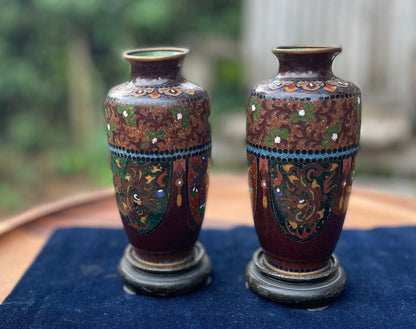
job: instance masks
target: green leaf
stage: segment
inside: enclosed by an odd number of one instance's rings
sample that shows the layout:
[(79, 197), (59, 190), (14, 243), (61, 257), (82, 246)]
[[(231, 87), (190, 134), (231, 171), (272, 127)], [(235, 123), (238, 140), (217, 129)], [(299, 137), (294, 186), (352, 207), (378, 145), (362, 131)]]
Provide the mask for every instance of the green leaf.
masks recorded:
[(313, 102), (307, 101), (309, 102), (305, 102), (303, 106), (307, 111), (312, 111), (314, 109), (314, 105)]
[(171, 113), (176, 116), (179, 112), (179, 106), (176, 106), (171, 109)]
[(283, 139), (287, 139), (290, 135), (287, 129), (282, 129), (279, 133), (279, 135), (277, 135)]
[(269, 135), (271, 139), (272, 138), (276, 136), (278, 136), (279, 130), (276, 128), (272, 128), (270, 131), (271, 134)]
[(342, 126), (343, 125), (339, 122), (335, 124), (334, 128), (334, 132), (338, 133), (341, 132)]
[(265, 139), (266, 146), (267, 145), (272, 146), (274, 142), (274, 140)]
[(136, 122), (135, 123), (135, 119), (131, 116), (130, 116), (126, 118), (126, 123), (131, 126), (134, 126)]
[(321, 143), (323, 147), (328, 147), (332, 144), (331, 139), (329, 136), (326, 136), (322, 141)]
[(189, 118), (186, 112), (183, 116), (182, 121), (182, 126), (183, 128), (187, 128), (189, 126), (190, 122)]
[(163, 138), (165, 135), (165, 133), (163, 129), (159, 129), (157, 132), (157, 137), (159, 138)]

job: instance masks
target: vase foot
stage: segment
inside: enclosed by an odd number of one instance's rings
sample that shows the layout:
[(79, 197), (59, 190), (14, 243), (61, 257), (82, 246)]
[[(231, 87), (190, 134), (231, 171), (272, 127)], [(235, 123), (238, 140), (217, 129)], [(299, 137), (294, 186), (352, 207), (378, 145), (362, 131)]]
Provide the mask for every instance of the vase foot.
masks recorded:
[(202, 245), (198, 241), (194, 247), (192, 252), (192, 256), (184, 262), (177, 262), (169, 264), (142, 262), (135, 255), (133, 245), (128, 245), (119, 264), (118, 269), (123, 281), (124, 287), (124, 291), (130, 294), (144, 294), (153, 296), (166, 297), (179, 295), (188, 293), (203, 286), (208, 285), (211, 281), (210, 275), (211, 267), (211, 262)]
[(262, 249), (258, 249), (254, 254), (252, 259), (248, 265), (246, 271), (246, 280), (248, 288), (262, 296), (276, 302), (315, 311), (323, 310), (330, 304), (337, 299), (342, 292), (345, 285), (346, 275), (337, 258), (334, 253), (331, 257), (329, 266), (325, 270), (312, 273), (292, 274), (286, 272), (282, 273), (271, 269), (264, 264), (264, 254)]

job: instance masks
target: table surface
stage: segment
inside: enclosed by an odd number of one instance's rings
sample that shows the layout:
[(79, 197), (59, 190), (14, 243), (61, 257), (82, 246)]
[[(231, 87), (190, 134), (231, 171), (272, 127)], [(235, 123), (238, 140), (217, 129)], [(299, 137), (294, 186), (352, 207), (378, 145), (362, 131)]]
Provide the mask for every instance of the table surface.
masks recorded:
[[(54, 230), (58, 228), (69, 227), (97, 227), (122, 228), (121, 222), (115, 200), (113, 189), (107, 189), (57, 201), (37, 207), (12, 218), (0, 222), (0, 304), (6, 298), (38, 254)], [(377, 227), (388, 227), (408, 225), (416, 225), (416, 200), (394, 196), (360, 188), (354, 187), (351, 195), (344, 228), (370, 229)], [(210, 186), (203, 228), (228, 228), (239, 225), (253, 225), (247, 179), (245, 175), (214, 175), (210, 179)]]

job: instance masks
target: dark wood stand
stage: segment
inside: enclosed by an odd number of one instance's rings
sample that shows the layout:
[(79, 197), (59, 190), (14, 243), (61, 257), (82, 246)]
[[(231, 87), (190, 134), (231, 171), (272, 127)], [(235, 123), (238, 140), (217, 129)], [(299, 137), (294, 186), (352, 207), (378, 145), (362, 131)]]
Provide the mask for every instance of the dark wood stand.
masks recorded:
[(330, 304), (338, 298), (342, 292), (345, 285), (346, 277), (344, 270), (340, 265), (337, 257), (333, 254), (327, 267), (321, 270), (308, 273), (293, 273), (277, 270), (265, 265), (263, 249), (259, 248), (254, 254), (252, 259), (248, 265), (246, 271), (246, 280), (248, 288), (260, 295), (275, 302), (308, 309), (312, 311), (324, 310)]
[(180, 295), (188, 293), (201, 287), (207, 285), (211, 282), (210, 274), (211, 268), (211, 263), (201, 243), (197, 242), (194, 247), (191, 256), (174, 263), (151, 263), (141, 259), (135, 254), (132, 246), (128, 245), (120, 262), (118, 269), (124, 283), (124, 290), (130, 294), (143, 294), (161, 297), (166, 297)]

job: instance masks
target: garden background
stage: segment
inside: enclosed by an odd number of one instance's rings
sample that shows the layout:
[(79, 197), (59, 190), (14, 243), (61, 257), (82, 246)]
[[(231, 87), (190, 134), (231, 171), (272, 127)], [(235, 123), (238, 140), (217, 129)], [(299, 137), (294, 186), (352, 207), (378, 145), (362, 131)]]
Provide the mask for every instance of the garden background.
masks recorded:
[(273, 76), (277, 70), (277, 62), (270, 51), (274, 46), (297, 44), (336, 44), (344, 47), (344, 51), (335, 62), (335, 74), (358, 84), (363, 90), (363, 137), (362, 148), (357, 164), (358, 184), (411, 197), (416, 196), (415, 168), (416, 52), (416, 4), (411, 0), (378, 1), (334, 0), (329, 6), (327, 1), (288, 0), (230, 0), (226, 1), (214, 0), (81, 0), (1, 0), (0, 12), (0, 220), (39, 204), (67, 196), (113, 186), (109, 165), (103, 102), (109, 88), (128, 79), (131, 66), (120, 57), (123, 50), (152, 46), (169, 46), (189, 47), (191, 51), (183, 63), (183, 71), (186, 78), (208, 89), (212, 95), (213, 157), (212, 173), (245, 173), (245, 110), (249, 89), (252, 84)]

